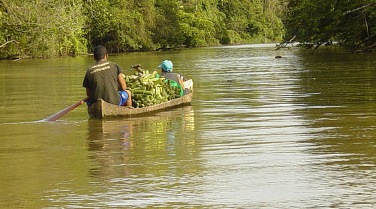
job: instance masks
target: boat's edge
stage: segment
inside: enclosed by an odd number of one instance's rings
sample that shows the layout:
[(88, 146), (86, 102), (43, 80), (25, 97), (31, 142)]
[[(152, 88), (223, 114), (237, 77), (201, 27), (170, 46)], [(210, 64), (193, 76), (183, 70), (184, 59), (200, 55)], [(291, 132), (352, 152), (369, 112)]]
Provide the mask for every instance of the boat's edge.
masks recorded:
[(100, 99), (95, 103), (89, 106), (88, 109), (89, 116), (92, 118), (98, 118), (100, 119), (108, 117), (116, 117), (121, 116), (130, 117), (140, 115), (165, 109), (171, 107), (175, 107), (190, 104), (192, 100), (193, 93), (191, 93), (179, 98), (175, 99), (159, 104), (151, 106), (140, 108), (129, 109), (129, 108), (123, 106), (119, 106), (108, 103)]

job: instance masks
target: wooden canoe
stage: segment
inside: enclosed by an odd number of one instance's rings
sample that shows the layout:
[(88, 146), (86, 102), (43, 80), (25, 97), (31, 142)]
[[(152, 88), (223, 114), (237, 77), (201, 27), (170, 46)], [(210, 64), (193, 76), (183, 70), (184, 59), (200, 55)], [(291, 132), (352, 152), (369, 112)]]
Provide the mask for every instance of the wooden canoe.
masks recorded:
[(88, 107), (88, 113), (91, 118), (97, 118), (116, 117), (120, 116), (127, 117), (137, 116), (166, 109), (179, 106), (190, 104), (192, 100), (193, 92), (183, 96), (163, 103), (145, 107), (129, 109), (129, 108), (108, 103), (102, 100), (99, 100), (93, 104)]

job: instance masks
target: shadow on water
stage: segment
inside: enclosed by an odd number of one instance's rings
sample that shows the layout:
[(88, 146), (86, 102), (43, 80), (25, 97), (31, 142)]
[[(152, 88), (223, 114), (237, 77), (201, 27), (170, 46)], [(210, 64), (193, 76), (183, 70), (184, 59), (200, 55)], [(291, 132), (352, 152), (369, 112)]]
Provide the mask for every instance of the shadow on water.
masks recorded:
[(376, 162), (376, 127), (375, 123), (376, 119), (376, 82), (375, 59), (369, 55), (337, 54), (336, 56), (325, 54), (312, 56), (307, 56), (301, 63), (305, 71), (301, 73), (302, 86), (298, 91), (308, 96), (297, 98), (297, 101), (305, 105), (297, 112), (304, 117), (307, 122), (306, 128), (321, 131), (302, 143), (308, 145), (305, 152), (312, 154), (315, 160), (311, 165), (312, 175), (316, 190), (323, 191), (329, 195), (329, 189), (322, 188), (337, 188), (335, 193), (340, 197), (337, 204), (343, 206), (357, 202), (360, 208), (371, 208), (375, 203), (373, 199), (375, 179), (374, 173)]
[[(308, 57), (303, 63), (304, 68), (309, 69), (301, 74), (302, 80), (302, 84), (300, 91), (311, 96), (299, 98), (302, 103), (306, 104), (306, 108), (302, 109), (302, 114), (310, 121), (312, 127), (327, 127), (328, 129), (325, 133), (325, 137), (319, 139), (315, 138), (315, 143), (320, 144), (318, 152), (341, 153), (353, 155), (359, 161), (354, 163), (360, 163), (359, 159), (375, 158), (375, 144), (373, 139), (376, 134), (376, 127), (374, 123), (376, 120), (376, 85), (376, 71), (371, 63), (372, 57), (357, 55), (342, 54), (335, 56), (329, 56), (325, 55), (320, 56)], [(358, 158), (360, 154), (366, 156), (363, 158)], [(353, 161), (349, 157), (348, 162)]]

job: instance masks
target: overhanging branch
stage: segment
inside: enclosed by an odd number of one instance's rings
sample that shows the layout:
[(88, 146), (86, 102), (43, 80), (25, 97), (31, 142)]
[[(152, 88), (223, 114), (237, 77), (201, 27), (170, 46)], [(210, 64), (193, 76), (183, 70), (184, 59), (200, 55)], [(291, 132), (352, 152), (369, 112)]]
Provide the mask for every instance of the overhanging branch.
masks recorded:
[(362, 6), (355, 9), (344, 12), (343, 15), (346, 15), (360, 10), (364, 9), (364, 8), (372, 6), (376, 4), (376, 2), (372, 3), (370, 3)]

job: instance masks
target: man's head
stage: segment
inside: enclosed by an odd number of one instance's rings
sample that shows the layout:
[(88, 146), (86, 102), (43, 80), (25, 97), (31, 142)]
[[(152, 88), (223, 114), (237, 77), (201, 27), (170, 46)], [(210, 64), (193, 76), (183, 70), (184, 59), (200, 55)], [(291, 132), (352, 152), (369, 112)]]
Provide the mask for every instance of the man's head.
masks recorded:
[(173, 69), (173, 63), (169, 60), (165, 60), (157, 67), (160, 67), (161, 68), (163, 72), (171, 72)]
[(101, 45), (97, 46), (94, 49), (94, 59), (97, 61), (101, 60), (105, 58), (106, 58), (107, 54), (107, 51), (105, 47)]

